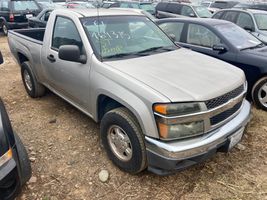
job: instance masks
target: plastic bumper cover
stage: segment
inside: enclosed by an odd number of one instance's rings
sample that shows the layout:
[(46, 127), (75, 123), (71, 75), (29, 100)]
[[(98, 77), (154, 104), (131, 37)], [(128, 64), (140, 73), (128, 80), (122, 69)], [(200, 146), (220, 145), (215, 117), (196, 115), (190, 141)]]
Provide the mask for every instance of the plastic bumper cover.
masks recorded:
[(249, 102), (245, 101), (240, 112), (235, 117), (225, 124), (219, 128), (204, 136), (187, 140), (167, 142), (161, 141), (160, 140), (147, 137), (145, 137), (146, 141), (148, 164), (149, 165), (148, 170), (161, 175), (172, 173), (177, 170), (181, 170), (192, 165), (199, 163), (207, 159), (219, 151), (225, 152), (229, 150), (229, 146), (230, 142), (229, 137), (238, 132), (243, 130), (246, 125), (250, 119), (251, 106)]

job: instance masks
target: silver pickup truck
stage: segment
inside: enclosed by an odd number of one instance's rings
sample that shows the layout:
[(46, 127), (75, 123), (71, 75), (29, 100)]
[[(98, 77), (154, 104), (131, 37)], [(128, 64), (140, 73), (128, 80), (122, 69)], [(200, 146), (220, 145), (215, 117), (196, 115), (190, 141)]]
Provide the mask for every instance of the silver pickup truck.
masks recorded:
[(250, 104), (245, 99), (247, 87), (245, 77), (242, 71), (228, 64), (213, 58), (178, 47), (150, 20), (141, 14), (135, 12), (119, 10), (61, 10), (52, 11), (46, 29), (16, 30), (9, 32), (8, 40), (11, 51), (21, 68), (22, 79), (27, 92), (33, 98), (44, 96), (46, 87), (101, 124), (100, 132), (103, 145), (113, 163), (121, 169), (130, 173), (137, 173), (146, 169), (158, 174), (168, 174), (200, 162), (208, 158), (219, 151), (227, 152), (241, 140), (244, 129), (250, 117)]

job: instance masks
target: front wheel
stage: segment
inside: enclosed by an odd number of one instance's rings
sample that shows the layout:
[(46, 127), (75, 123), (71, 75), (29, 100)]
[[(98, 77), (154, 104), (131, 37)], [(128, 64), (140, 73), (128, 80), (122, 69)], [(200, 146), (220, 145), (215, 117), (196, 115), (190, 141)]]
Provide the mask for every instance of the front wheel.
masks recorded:
[(146, 150), (145, 147), (144, 137), (140, 127), (137, 121), (131, 112), (125, 108), (121, 107), (110, 111), (105, 114), (101, 122), (100, 129), (101, 137), (103, 145), (108, 155), (112, 162), (122, 170), (131, 173), (135, 174), (144, 170), (147, 166)]
[(2, 27), (1, 27), (5, 36), (6, 35), (8, 34), (8, 27), (4, 21), (2, 24)]
[(20, 179), (21, 185), (23, 185), (31, 178), (32, 172), (30, 161), (26, 150), (19, 136), (15, 133), (14, 134), (17, 150), (18, 155), (20, 170)]
[(267, 77), (264, 77), (258, 81), (254, 86), (252, 91), (252, 95), (253, 99), (254, 102), (257, 107), (266, 111), (267, 111)]
[(3, 21), (2, 26), (2, 30), (5, 36), (9, 35), (8, 34), (8, 27)]

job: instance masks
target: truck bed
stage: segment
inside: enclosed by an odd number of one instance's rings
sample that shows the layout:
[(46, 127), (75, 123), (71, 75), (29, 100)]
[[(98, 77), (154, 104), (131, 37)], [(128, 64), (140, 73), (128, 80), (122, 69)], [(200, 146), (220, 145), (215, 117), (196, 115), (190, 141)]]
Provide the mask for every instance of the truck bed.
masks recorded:
[(36, 29), (24, 29), (9, 31), (9, 34), (13, 34), (23, 38), (27, 40), (29, 40), (33, 42), (42, 43), (44, 38), (45, 28), (40, 28)]

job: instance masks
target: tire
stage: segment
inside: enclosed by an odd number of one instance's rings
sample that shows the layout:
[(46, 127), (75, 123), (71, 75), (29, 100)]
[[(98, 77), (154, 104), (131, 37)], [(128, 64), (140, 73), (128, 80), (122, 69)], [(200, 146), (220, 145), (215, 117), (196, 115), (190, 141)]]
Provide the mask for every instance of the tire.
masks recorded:
[(252, 93), (253, 101), (257, 107), (263, 110), (267, 111), (267, 77), (264, 77), (257, 81), (253, 88)]
[(32, 172), (32, 171), (29, 158), (26, 150), (21, 140), (17, 134), (15, 133), (14, 132), (14, 136), (16, 144), (18, 156), (18, 158), (20, 166), (20, 181), (21, 185), (23, 185), (31, 178)]
[(8, 25), (4, 22), (3, 22), (1, 27), (4, 34), (6, 37), (8, 34), (8, 29), (9, 31)]
[[(136, 119), (130, 111), (124, 107), (120, 107), (112, 110), (106, 113), (103, 118), (100, 125), (100, 129), (101, 139), (104, 147), (109, 157), (114, 164), (122, 170), (132, 174), (136, 174), (144, 170), (147, 166), (146, 148), (145, 147), (144, 136), (140, 127)], [(118, 153), (116, 146), (116, 142), (118, 145), (118, 140), (120, 145), (123, 143), (125, 151), (123, 153)], [(124, 139), (118, 138), (113, 140), (112, 137), (115, 137), (115, 135), (123, 135)], [(116, 134), (116, 130), (118, 130), (120, 134)]]
[(26, 90), (26, 91), (30, 97), (35, 98), (41, 97), (45, 95), (45, 87), (37, 81), (37, 80), (33, 72), (30, 67), (30, 63), (29, 62), (25, 62), (21, 64), (21, 74), (24, 86)]

